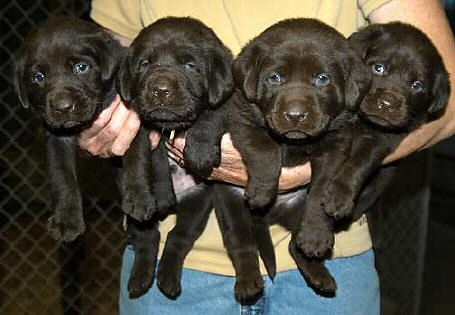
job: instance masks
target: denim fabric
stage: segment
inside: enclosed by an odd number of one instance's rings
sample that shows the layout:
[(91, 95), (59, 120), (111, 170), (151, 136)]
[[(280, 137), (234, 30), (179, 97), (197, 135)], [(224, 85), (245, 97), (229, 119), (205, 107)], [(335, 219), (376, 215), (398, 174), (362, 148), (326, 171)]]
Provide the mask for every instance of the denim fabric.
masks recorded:
[(202, 315), (208, 314), (227, 315), (239, 314), (243, 315), (278, 314), (292, 315), (297, 314), (318, 314), (379, 315), (380, 302), (379, 297), (379, 283), (377, 273), (374, 266), (374, 255), (372, 250), (356, 256), (345, 258), (339, 258), (325, 261), (338, 285), (336, 297), (322, 297), (309, 288), (298, 270), (287, 271), (278, 273), (273, 283), (268, 277), (264, 277), (266, 284), (264, 295), (255, 305), (243, 307), (236, 302), (234, 296), (234, 289), (235, 277), (217, 275), (194, 270), (184, 269), (182, 277), (182, 295), (175, 301), (169, 300), (162, 294), (154, 284), (147, 294), (138, 299), (128, 299), (127, 284), (134, 257), (134, 250), (128, 246), (124, 253), (121, 278), (120, 315), (181, 314), (189, 315), (193, 314)]

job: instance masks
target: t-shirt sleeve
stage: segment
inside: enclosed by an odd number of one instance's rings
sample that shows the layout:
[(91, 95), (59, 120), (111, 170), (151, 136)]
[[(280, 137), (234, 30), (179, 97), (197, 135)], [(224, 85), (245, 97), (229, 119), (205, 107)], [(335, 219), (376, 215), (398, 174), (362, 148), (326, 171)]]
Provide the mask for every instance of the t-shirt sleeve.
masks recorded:
[(358, 0), (358, 5), (362, 13), (365, 18), (368, 18), (371, 13), (376, 9), (385, 4), (388, 2), (392, 1), (390, 0)]
[(90, 16), (95, 22), (112, 31), (128, 38), (135, 38), (142, 28), (140, 9), (140, 0), (92, 0), (92, 6)]

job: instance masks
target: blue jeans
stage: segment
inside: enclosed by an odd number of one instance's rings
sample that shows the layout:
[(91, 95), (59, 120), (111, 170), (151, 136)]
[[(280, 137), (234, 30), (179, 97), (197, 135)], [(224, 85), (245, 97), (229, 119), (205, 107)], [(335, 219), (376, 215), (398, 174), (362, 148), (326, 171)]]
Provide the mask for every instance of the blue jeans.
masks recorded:
[(374, 265), (374, 255), (372, 250), (356, 256), (345, 258), (339, 258), (325, 261), (327, 266), (336, 280), (338, 287), (335, 297), (322, 297), (309, 288), (298, 270), (278, 272), (273, 283), (268, 277), (264, 277), (266, 285), (264, 296), (253, 306), (242, 306), (235, 301), (234, 294), (234, 288), (235, 278), (187, 269), (183, 269), (182, 280), (182, 292), (179, 298), (175, 301), (167, 299), (154, 284), (147, 294), (137, 299), (129, 299), (127, 285), (134, 258), (134, 251), (129, 245), (124, 252), (121, 277), (120, 310), (120, 315), (181, 314), (189, 315), (193, 314), (202, 315), (208, 314), (225, 315), (239, 314), (243, 315), (278, 314), (290, 315), (297, 314), (318, 314), (379, 315), (380, 311), (379, 280)]

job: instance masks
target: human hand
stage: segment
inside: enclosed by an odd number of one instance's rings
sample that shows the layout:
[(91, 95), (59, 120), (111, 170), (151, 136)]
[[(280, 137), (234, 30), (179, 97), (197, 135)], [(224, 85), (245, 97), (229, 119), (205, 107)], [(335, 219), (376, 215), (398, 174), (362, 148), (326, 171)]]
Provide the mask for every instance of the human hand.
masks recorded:
[[(221, 144), (222, 153), (220, 166), (213, 169), (209, 179), (217, 180), (227, 182), (241, 186), (246, 186), (248, 178), (246, 168), (241, 158), (240, 154), (233, 145), (229, 134), (225, 134), (222, 139)], [(294, 167), (286, 167), (282, 169), (279, 185), (279, 190), (287, 190), (307, 184), (310, 180), (311, 176), (311, 168), (309, 163), (308, 163)], [(185, 144), (185, 137), (176, 137), (172, 143), (168, 142), (166, 144), (169, 150), (169, 155), (181, 165), (184, 166), (183, 151)]]
[(80, 147), (88, 151), (93, 155), (103, 157), (110, 157), (114, 155), (120, 156), (124, 155), (137, 133), (140, 127), (140, 121), (138, 116), (132, 109), (128, 109), (119, 96), (117, 95), (113, 102), (106, 109), (105, 108), (94, 122), (91, 127), (83, 131), (79, 138), (79, 143)]

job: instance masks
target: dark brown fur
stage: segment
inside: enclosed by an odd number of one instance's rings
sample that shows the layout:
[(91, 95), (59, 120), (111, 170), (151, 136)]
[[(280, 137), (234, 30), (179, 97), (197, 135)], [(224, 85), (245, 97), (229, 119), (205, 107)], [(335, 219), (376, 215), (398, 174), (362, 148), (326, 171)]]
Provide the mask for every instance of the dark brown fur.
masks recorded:
[[(233, 73), (239, 90), (235, 91), (233, 96), (222, 108), (226, 131), (230, 133), (235, 147), (239, 150), (248, 172), (248, 182), (244, 194), (250, 209), (261, 214), (253, 216), (249, 221), (245, 219), (242, 224), (250, 224), (269, 273), (274, 274), (274, 249), (270, 249), (270, 237), (264, 225), (279, 223), (290, 230), (293, 235), (290, 247), (291, 255), (295, 258), (297, 265), (312, 286), (324, 293), (333, 293), (336, 288), (336, 283), (321, 261), (304, 256), (299, 247), (303, 247), (308, 256), (323, 256), (333, 245), (333, 220), (325, 214), (320, 204), (325, 187), (346, 157), (351, 141), (350, 133), (346, 131), (355, 119), (355, 111), (364, 93), (369, 89), (370, 73), (343, 36), (323, 23), (309, 19), (294, 19), (280, 22), (272, 26), (250, 42), (241, 52), (234, 62)], [(282, 167), (301, 164), (311, 160), (313, 171), (311, 187), (305, 203), (305, 189), (282, 195), (276, 200), (279, 176)], [(230, 207), (248, 209), (240, 199), (241, 194), (238, 188), (236, 194), (231, 194)], [(237, 252), (246, 251), (245, 234), (232, 235), (235, 244), (239, 244)], [(240, 224), (239, 219), (231, 218), (228, 223), (234, 226)], [(225, 190), (235, 190), (226, 186)]]
[[(216, 108), (232, 93), (233, 79), (230, 70), (232, 57), (229, 51), (209, 28), (199, 21), (191, 18), (168, 17), (159, 20), (142, 30), (129, 48), (122, 64), (118, 84), (122, 96), (140, 116), (142, 124), (139, 136), (133, 142), (124, 159), (124, 172), (122, 188), (124, 193), (123, 209), (137, 219), (145, 222), (129, 224), (128, 229), (129, 239), (135, 248), (136, 256), (128, 288), (131, 297), (138, 297), (145, 293), (153, 282), (159, 238), (158, 221), (178, 209), (177, 224), (168, 236), (157, 274), (157, 285), (166, 296), (173, 299), (179, 297), (181, 289), (180, 278), (185, 257), (205, 227), (210, 212), (213, 207), (213, 187), (198, 179), (195, 186), (178, 195), (176, 206), (172, 207), (174, 195), (169, 177), (170, 169), (163, 140), (157, 150), (151, 152), (148, 134), (151, 127), (166, 132), (173, 130), (187, 130), (187, 142), (184, 153), (190, 168), (203, 175), (206, 167), (197, 162), (204, 160), (213, 165), (219, 164), (219, 143), (198, 141), (199, 134), (208, 132), (218, 135), (222, 130), (221, 124), (217, 124)], [(160, 183), (154, 184), (156, 178)], [(209, 117), (215, 117), (213, 122)]]
[(355, 140), (348, 159), (327, 190), (323, 202), (327, 214), (336, 218), (348, 217), (354, 214), (353, 219), (359, 217), (367, 205), (375, 201), (386, 184), (387, 178), (394, 178), (381, 172), (373, 181), (373, 189), (368, 186), (359, 198), (360, 192), (367, 180), (378, 171), (385, 157), (394, 151), (404, 137), (425, 123), (439, 117), (446, 108), (450, 92), (449, 78), (441, 57), (435, 47), (425, 34), (413, 26), (397, 22), (380, 25), (372, 25), (352, 35), (349, 40), (373, 73), (372, 86), (360, 105), (359, 112), (360, 118), (353, 129)]
[(71, 18), (62, 17), (49, 21), (27, 37), (16, 61), (15, 84), (19, 98), (24, 107), (33, 107), (41, 117), (47, 130), (46, 145), (48, 172), (52, 189), (54, 214), (48, 220), (48, 230), (56, 240), (72, 241), (85, 230), (82, 208), (82, 200), (77, 180), (76, 160), (77, 138), (80, 132), (90, 126), (102, 109), (110, 103), (116, 94), (114, 80), (118, 69), (122, 48), (111, 36), (100, 27), (92, 23)]
[[(355, 118), (354, 112), (369, 87), (370, 75), (367, 69), (343, 36), (331, 27), (312, 19), (293, 19), (278, 23), (268, 29), (246, 46), (234, 63), (234, 73), (237, 83), (250, 104), (244, 102), (229, 111), (230, 119), (236, 126), (229, 130), (232, 134), (234, 144), (240, 151), (248, 170), (249, 180), (246, 189), (246, 198), (252, 208), (260, 208), (272, 203), (277, 192), (279, 172), (282, 166), (293, 166), (311, 160), (312, 170), (312, 180), (308, 198), (303, 208), (302, 223), (297, 233), (296, 242), (308, 256), (323, 257), (333, 246), (333, 220), (324, 213), (321, 202), (327, 185), (345, 159), (352, 140), (349, 128)], [(277, 73), (280, 77), (279, 82), (275, 82)], [(264, 157), (268, 162), (264, 166)]]

